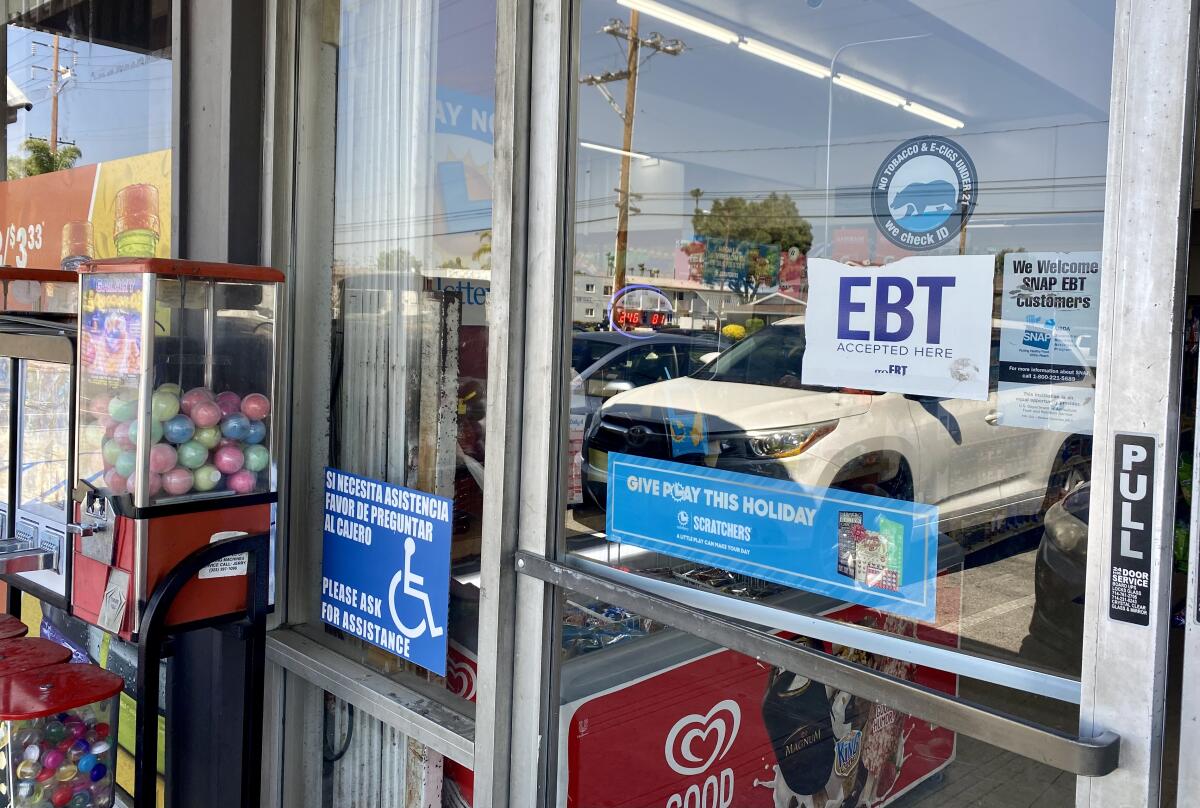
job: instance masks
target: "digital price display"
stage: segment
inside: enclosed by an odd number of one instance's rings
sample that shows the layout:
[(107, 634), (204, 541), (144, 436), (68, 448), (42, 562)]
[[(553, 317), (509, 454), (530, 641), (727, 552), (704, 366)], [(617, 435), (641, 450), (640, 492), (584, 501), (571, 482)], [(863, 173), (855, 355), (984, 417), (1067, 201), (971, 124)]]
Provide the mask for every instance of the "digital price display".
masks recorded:
[(646, 326), (656, 329), (668, 325), (670, 313), (665, 311), (651, 311), (633, 310), (618, 306), (613, 313), (613, 321), (620, 329), (624, 330)]
[(670, 299), (660, 290), (650, 285), (634, 284), (619, 290), (612, 298), (609, 313), (609, 323), (611, 328), (634, 338), (645, 338), (671, 323), (673, 309)]

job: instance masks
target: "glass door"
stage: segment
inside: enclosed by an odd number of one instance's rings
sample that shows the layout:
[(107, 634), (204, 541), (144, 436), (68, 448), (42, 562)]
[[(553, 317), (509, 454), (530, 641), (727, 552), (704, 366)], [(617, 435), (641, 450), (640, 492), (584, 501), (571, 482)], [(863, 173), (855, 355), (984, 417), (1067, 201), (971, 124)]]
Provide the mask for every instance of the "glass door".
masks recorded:
[[(581, 0), (573, 7), (569, 218), (562, 286), (571, 345), (562, 347), (568, 415), (562, 437), (563, 518), (556, 558), (519, 555), (518, 569), (558, 586), (551, 679), (558, 687), (547, 764), (557, 805), (1071, 805), (1079, 779), (1115, 770), (1119, 738), (1101, 728), (1081, 734), (1089, 560), (1102, 287), (1113, 274), (1103, 261), (1115, 5), (1070, 3), (806, 4)], [(1137, 586), (1114, 609), (1137, 612)]]

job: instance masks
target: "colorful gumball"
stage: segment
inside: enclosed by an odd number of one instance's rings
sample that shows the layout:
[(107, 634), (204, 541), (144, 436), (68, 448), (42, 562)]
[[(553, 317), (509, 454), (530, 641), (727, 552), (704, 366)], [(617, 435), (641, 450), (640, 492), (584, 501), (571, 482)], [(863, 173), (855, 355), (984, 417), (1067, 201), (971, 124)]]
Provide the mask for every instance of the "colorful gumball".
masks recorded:
[(93, 415), (107, 415), (109, 406), (113, 398), (108, 394), (100, 394), (83, 403), (83, 412)]
[(34, 760), (23, 759), (16, 765), (15, 773), (18, 778), (25, 780), (31, 780), (36, 777), (42, 769), (42, 765), (38, 761)]
[(127, 422), (133, 420), (136, 414), (137, 407), (136, 398), (114, 397), (109, 403), (108, 412), (111, 417), (120, 422)]
[(135, 466), (135, 454), (131, 451), (125, 451), (120, 453), (114, 465), (115, 472), (125, 478), (129, 477), (133, 474)]
[[(102, 740), (108, 737), (111, 731), (109, 724), (102, 722), (95, 724), (94, 730), (99, 738)], [(108, 749), (105, 746), (105, 751)]]
[(207, 449), (211, 450), (217, 447), (221, 439), (221, 433), (219, 428), (214, 426), (200, 428), (196, 430), (192, 440), (199, 443)]
[(253, 472), (258, 472), (266, 469), (270, 461), (269, 453), (267, 449), (260, 445), (251, 445), (244, 448), (245, 468)]
[(220, 421), (222, 416), (220, 408), (214, 401), (208, 400), (196, 402), (191, 409), (190, 416), (197, 427), (216, 426)]
[[(177, 465), (162, 475), (162, 482), (164, 490), (168, 495), (177, 496), (188, 493), (193, 488), (193, 473), (188, 469)], [(100, 744), (96, 744), (93, 750), (100, 754), (96, 749)]]
[(148, 475), (148, 493), (152, 498), (162, 491), (162, 475), (151, 471)]
[(180, 414), (165, 422), (163, 426), (164, 432), (164, 436), (170, 443), (177, 444), (181, 444), (186, 442), (191, 439), (195, 432), (195, 425), (187, 415)]
[(223, 415), (228, 415), (240, 411), (241, 398), (238, 394), (231, 391), (224, 391), (216, 396), (216, 402), (221, 409)]
[(205, 464), (208, 457), (208, 449), (197, 441), (193, 440), (180, 445), (177, 450), (178, 463), (186, 468), (194, 470)]
[[(151, 419), (151, 444), (156, 443), (163, 439), (164, 433), (163, 426), (161, 422)], [(136, 444), (138, 433), (138, 421), (133, 421), (128, 426), (128, 435), (130, 440)]]
[(128, 482), (126, 477), (118, 474), (114, 468), (107, 471), (104, 475), (104, 483), (109, 492), (118, 496), (128, 493)]
[(52, 749), (45, 752), (42, 761), (45, 767), (52, 770), (56, 770), (65, 761), (65, 757), (64, 753), (56, 749)]
[(177, 452), (175, 448), (167, 443), (156, 443), (150, 450), (149, 461), (150, 471), (154, 473), (161, 474), (176, 466), (177, 462)]
[(160, 391), (153, 393), (151, 404), (151, 409), (153, 417), (157, 420), (162, 421), (168, 420), (179, 413), (180, 405), (178, 397), (172, 393)]
[(156, 392), (171, 394), (178, 398), (182, 395), (180, 385), (173, 383), (165, 383), (160, 385), (159, 385)]
[(89, 777), (93, 782), (97, 782), (104, 778), (107, 773), (107, 767), (102, 763), (97, 763), (89, 773)]
[(98, 759), (95, 754), (90, 752), (80, 758), (77, 765), (80, 772), (85, 773), (89, 773), (94, 766), (98, 763)]
[(242, 413), (252, 420), (264, 420), (270, 412), (271, 407), (269, 399), (265, 396), (259, 393), (252, 393), (242, 398), (241, 409)]
[(215, 466), (206, 464), (196, 469), (194, 473), (194, 485), (196, 490), (204, 492), (213, 490), (219, 485), (222, 479), (222, 474)]
[(113, 437), (121, 449), (126, 450), (130, 450), (134, 448), (134, 442), (130, 435), (131, 423), (122, 422), (117, 425), (114, 430)]
[(227, 487), (232, 491), (239, 494), (245, 494), (253, 492), (255, 488), (257, 480), (255, 473), (244, 468), (229, 476), (226, 482)]
[(262, 443), (266, 435), (266, 425), (261, 421), (253, 420), (249, 422), (249, 428), (246, 437), (243, 439), (246, 444), (257, 444)]
[(228, 438), (239, 441), (244, 440), (249, 433), (250, 425), (250, 420), (244, 415), (240, 413), (235, 413), (224, 417), (221, 422), (221, 434)]
[(180, 401), (181, 412), (185, 414), (190, 414), (195, 404), (206, 401), (214, 401), (214, 396), (207, 388), (199, 387), (190, 390), (183, 394)]
[(115, 464), (119, 455), (122, 453), (122, 449), (115, 439), (108, 439), (103, 442), (101, 451), (104, 461), (107, 466), (111, 466)]
[(63, 784), (56, 787), (53, 791), (51, 797), (51, 801), (55, 808), (66, 808), (70, 801), (73, 795), (73, 789), (68, 785)]
[(244, 454), (237, 446), (223, 446), (217, 448), (214, 454), (213, 460), (216, 467), (221, 473), (229, 475), (233, 474), (241, 469), (244, 465)]

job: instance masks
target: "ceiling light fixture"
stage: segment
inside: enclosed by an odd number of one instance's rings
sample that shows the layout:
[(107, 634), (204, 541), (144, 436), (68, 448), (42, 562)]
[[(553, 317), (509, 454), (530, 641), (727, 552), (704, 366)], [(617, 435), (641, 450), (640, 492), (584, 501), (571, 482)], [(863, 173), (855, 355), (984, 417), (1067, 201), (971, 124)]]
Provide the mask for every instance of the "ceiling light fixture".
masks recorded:
[(589, 142), (579, 141), (581, 147), (603, 152), (644, 160), (653, 160), (653, 156), (642, 153), (625, 150), (618, 148)]
[(940, 124), (952, 129), (960, 129), (966, 126), (964, 122), (956, 118), (915, 102), (909, 101), (900, 108), (915, 115), (922, 117)]
[(799, 71), (820, 79), (828, 79), (832, 74), (827, 67), (789, 52), (750, 38), (745, 38), (738, 42), (738, 47), (747, 52)]
[(839, 73), (833, 79), (833, 83), (870, 98), (892, 106), (902, 106), (907, 102), (904, 97), (857, 78)]
[(724, 44), (733, 44), (738, 42), (740, 36), (732, 31), (652, 0), (617, 0), (618, 4), (665, 22), (670, 23), (713, 39)]

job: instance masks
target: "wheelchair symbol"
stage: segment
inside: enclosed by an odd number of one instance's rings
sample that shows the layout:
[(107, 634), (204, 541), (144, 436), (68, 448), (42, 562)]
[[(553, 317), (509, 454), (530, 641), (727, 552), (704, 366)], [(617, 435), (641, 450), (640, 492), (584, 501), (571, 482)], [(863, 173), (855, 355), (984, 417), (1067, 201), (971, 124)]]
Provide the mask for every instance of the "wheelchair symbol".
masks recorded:
[[(404, 548), (404, 562), (403, 569), (398, 571), (392, 579), (389, 588), (389, 608), (392, 619), (402, 634), (409, 639), (415, 639), (425, 633), (428, 625), (429, 634), (433, 638), (441, 636), (444, 629), (435, 625), (432, 609), (428, 594), (420, 589), (424, 582), (423, 576), (413, 573), (410, 568), (412, 557), (415, 553), (416, 547), (414, 538), (406, 537)], [(396, 590), (403, 583), (402, 594), (422, 601), (426, 618), (420, 621), (415, 628), (410, 628), (401, 621), (396, 609)]]

